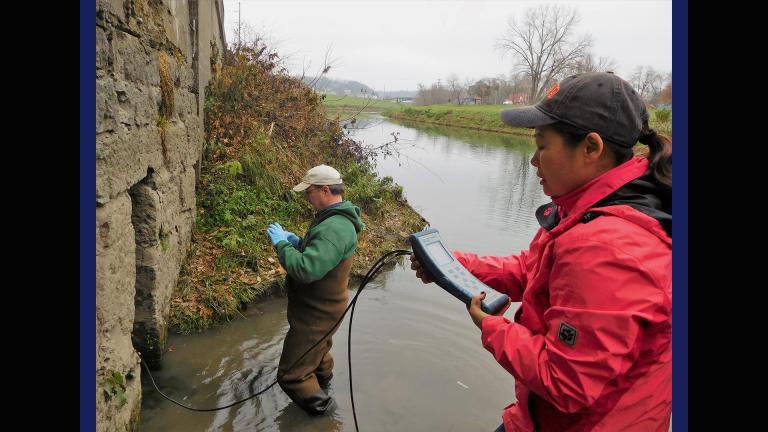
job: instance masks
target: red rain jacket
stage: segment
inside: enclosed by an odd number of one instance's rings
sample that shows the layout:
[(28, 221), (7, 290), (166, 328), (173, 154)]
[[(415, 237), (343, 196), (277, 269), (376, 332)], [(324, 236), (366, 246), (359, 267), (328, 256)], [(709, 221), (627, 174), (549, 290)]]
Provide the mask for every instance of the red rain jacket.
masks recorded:
[[(624, 204), (603, 206), (620, 187), (644, 175), (649, 179), (648, 160), (636, 157), (539, 210), (538, 216), (544, 227), (539, 230), (527, 251), (508, 257), (480, 257), (474, 254), (454, 252), (461, 263), (484, 283), (522, 303), (512, 322), (502, 316), (491, 316), (482, 320), (482, 344), (515, 379), (517, 402), (506, 407), (502, 415), (505, 431), (668, 431), (671, 411), (672, 387), (671, 317), (672, 311), (672, 240), (658, 220), (642, 211), (642, 207)], [(545, 225), (554, 215), (558, 219), (550, 229)]]

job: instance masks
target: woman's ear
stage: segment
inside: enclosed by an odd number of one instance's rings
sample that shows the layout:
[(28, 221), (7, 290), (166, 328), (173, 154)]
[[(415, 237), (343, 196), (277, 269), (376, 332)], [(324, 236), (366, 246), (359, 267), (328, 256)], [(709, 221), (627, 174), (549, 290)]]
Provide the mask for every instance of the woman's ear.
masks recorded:
[(601, 137), (598, 133), (594, 132), (589, 132), (584, 140), (586, 144), (584, 148), (585, 156), (593, 160), (598, 160), (602, 156), (605, 151), (605, 144)]

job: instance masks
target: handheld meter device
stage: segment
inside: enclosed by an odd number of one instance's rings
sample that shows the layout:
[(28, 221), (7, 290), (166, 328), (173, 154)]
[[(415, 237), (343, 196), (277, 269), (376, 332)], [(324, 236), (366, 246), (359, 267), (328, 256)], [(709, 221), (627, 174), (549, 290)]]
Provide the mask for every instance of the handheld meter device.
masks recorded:
[(482, 311), (493, 315), (509, 302), (509, 297), (486, 285), (475, 277), (450, 253), (441, 240), (438, 230), (430, 228), (410, 235), (409, 239), (413, 250), (419, 261), (435, 279), (438, 285), (463, 302), (468, 306), (472, 298), (484, 291), (486, 296), (482, 303)]

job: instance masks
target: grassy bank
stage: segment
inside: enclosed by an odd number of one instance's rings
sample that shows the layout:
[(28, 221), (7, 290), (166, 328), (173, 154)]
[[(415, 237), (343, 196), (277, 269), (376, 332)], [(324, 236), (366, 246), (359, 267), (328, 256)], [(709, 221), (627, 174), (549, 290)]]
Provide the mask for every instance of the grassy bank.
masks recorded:
[[(446, 105), (412, 106), (403, 106), (382, 111), (382, 115), (392, 118), (448, 126), (495, 132), (516, 134), (526, 136), (531, 136), (531, 129), (511, 127), (503, 123), (500, 118), (500, 112), (504, 109), (512, 108), (512, 105)], [(660, 132), (670, 136), (672, 132), (671, 111), (650, 109), (650, 126)]]
[(388, 110), (397, 110), (407, 105), (405, 104), (389, 100), (368, 99), (349, 96), (326, 95), (322, 100), (322, 104), (329, 116), (348, 114), (354, 114), (360, 112), (375, 112), (379, 113)]
[(300, 81), (278, 71), (270, 56), (261, 56), (258, 50), (245, 50), (239, 54), (227, 53), (224, 66), (206, 91), (205, 118), (206, 137), (197, 196), (197, 210), (192, 245), (171, 301), (171, 331), (183, 333), (200, 330), (236, 317), (247, 302), (281, 291), (285, 276), (265, 231), (269, 223), (278, 222), (291, 231), (303, 236), (315, 212), (302, 195), (290, 191), (308, 168), (321, 163), (332, 165), (342, 173), (347, 189), (345, 197), (362, 208), (366, 229), (360, 236), (353, 272), (361, 275), (387, 250), (406, 247), (407, 235), (422, 228), (426, 222), (404, 201), (402, 187), (393, 183), (391, 178), (377, 179), (369, 162), (374, 155), (368, 153), (356, 143), (345, 138), (338, 124), (327, 120), (320, 97)]
[(415, 106), (402, 107), (397, 109), (386, 110), (382, 114), (388, 117), (393, 118), (447, 126), (465, 128), (486, 131), (517, 134), (527, 136), (531, 136), (531, 130), (522, 128), (513, 128), (503, 123), (500, 119), (499, 114), (502, 109), (509, 108), (509, 105), (454, 105), (447, 104), (443, 105)]

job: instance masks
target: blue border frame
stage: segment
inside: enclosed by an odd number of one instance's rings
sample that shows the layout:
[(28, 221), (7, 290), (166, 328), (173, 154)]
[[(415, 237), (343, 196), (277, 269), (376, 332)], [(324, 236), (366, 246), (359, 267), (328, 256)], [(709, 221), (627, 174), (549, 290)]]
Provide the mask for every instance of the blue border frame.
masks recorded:
[(688, 81), (688, 0), (673, 0), (673, 65), (674, 77), (673, 96), (674, 162), (675, 182), (673, 192), (673, 205), (676, 221), (673, 227), (673, 284), (674, 288), (673, 321), (673, 430), (677, 432), (688, 431)]
[(95, 293), (95, 212), (94, 200), (95, 196), (95, 112), (96, 88), (94, 71), (95, 59), (95, 5), (94, 1), (80, 0), (80, 7), (80, 430), (96, 430), (96, 406), (95, 375), (96, 362), (95, 329), (96, 298)]

